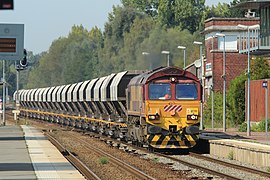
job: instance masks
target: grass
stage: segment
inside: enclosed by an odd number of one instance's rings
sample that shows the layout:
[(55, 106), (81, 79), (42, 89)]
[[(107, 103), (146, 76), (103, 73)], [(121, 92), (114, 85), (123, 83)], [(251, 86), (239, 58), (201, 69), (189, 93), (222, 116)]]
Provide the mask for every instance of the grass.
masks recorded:
[(106, 157), (103, 156), (99, 158), (100, 165), (101, 164), (108, 164), (109, 160), (109, 159), (110, 158)]
[(234, 158), (234, 152), (231, 150), (228, 155), (228, 159), (233, 160)]
[(152, 160), (154, 163), (158, 163), (159, 162), (159, 158), (155, 158), (157, 157), (153, 158)]
[(267, 173), (268, 171), (270, 174), (270, 167), (268, 167), (267, 169)]

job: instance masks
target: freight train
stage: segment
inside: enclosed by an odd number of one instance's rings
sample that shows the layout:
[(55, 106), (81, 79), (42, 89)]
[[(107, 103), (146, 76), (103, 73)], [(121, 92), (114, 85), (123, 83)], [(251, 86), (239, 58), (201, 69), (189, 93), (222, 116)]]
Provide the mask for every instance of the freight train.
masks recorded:
[(20, 116), (34, 118), (76, 127), (96, 132), (135, 143), (139, 145), (159, 149), (185, 149), (193, 147), (198, 139), (200, 118), (201, 89), (202, 89), (199, 79), (191, 73), (182, 69), (175, 67), (161, 67), (159, 68), (145, 72), (127, 71), (111, 74), (107, 76), (77, 83), (59, 86), (31, 89), (23, 89), (14, 93), (14, 99), (20, 101)]

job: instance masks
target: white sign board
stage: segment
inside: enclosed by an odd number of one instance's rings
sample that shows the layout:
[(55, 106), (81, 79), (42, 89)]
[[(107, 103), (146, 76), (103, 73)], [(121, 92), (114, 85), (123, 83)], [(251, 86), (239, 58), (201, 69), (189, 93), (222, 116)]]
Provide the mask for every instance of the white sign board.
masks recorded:
[(0, 24), (0, 60), (20, 60), (23, 58), (24, 44), (24, 25), (22, 24)]

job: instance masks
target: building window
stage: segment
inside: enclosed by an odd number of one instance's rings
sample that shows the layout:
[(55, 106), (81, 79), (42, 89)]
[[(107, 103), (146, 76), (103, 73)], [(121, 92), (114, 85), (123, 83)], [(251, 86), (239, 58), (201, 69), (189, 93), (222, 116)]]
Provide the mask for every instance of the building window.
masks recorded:
[(210, 63), (206, 63), (206, 71), (211, 71), (212, 69), (212, 64)]
[(269, 45), (270, 28), (270, 21), (269, 23), (270, 17), (270, 6), (266, 6), (268, 7), (261, 8), (260, 13), (260, 20), (261, 18), (260, 22), (261, 23), (260, 26), (261, 44), (262, 46), (266, 46)]
[[(225, 38), (225, 50), (237, 50), (237, 35), (226, 35)], [(224, 38), (222, 37), (218, 37), (218, 48), (219, 50), (223, 50), (224, 48)]]

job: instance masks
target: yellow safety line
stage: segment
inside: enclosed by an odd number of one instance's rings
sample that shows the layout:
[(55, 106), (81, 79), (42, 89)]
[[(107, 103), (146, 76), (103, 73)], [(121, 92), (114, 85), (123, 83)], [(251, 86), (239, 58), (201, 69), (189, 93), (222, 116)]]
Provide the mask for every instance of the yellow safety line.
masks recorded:
[(78, 116), (74, 116), (62, 114), (55, 113), (51, 112), (47, 112), (35, 110), (21, 109), (19, 110), (22, 111), (34, 113), (44, 114), (48, 115), (59, 116), (66, 118), (79, 119), (83, 119), (93, 121), (100, 123), (108, 124), (110, 125), (114, 125), (122, 127), (127, 127), (127, 124), (123, 123), (109, 122), (105, 120), (98, 119), (85, 117)]

